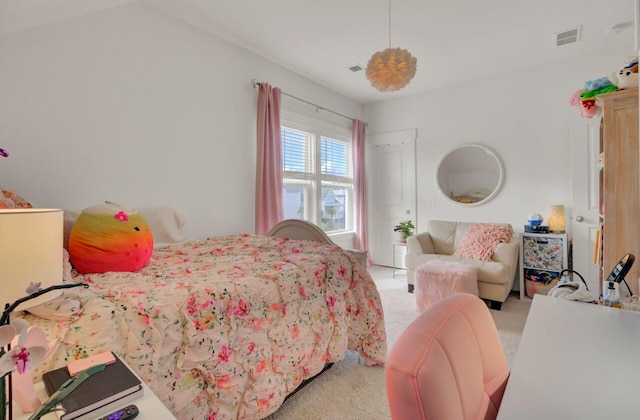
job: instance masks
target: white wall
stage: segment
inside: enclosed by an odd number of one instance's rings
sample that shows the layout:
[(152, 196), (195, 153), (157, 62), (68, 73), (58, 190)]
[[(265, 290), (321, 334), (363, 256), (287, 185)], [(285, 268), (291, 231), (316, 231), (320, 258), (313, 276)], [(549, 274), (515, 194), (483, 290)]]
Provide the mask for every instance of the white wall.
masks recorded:
[[(108, 200), (135, 207), (164, 204), (174, 207), (186, 216), (186, 234), (202, 238), (213, 235), (254, 231), (255, 137), (257, 91), (250, 86), (250, 79), (268, 82), (292, 94), (355, 118), (362, 118), (362, 105), (245, 50), (236, 47), (208, 33), (138, 2), (117, 8), (0, 38), (0, 147), (10, 152), (10, 158), (0, 160), (0, 186), (14, 189), (37, 206), (79, 209)], [(283, 97), (283, 107), (348, 127), (351, 122)]]
[[(280, 87), (285, 91), (355, 118), (366, 116), (368, 134), (417, 128), (418, 194), (418, 226), (433, 218), (467, 220), (508, 221), (521, 231), (526, 215), (534, 211), (544, 213), (547, 204), (571, 204), (568, 117), (579, 110), (567, 106), (569, 95), (586, 80), (601, 76), (622, 65), (632, 46), (552, 65), (547, 65), (415, 96), (366, 106), (366, 115), (360, 104), (286, 69), (139, 2), (0, 38), (0, 146), (12, 154), (8, 159), (0, 159), (0, 186), (15, 189), (38, 206), (80, 209), (108, 199), (132, 206), (169, 205), (185, 214), (187, 234), (201, 236), (253, 231), (255, 156), (255, 108), (257, 93), (248, 82), (254, 78)], [(507, 172), (503, 191), (485, 206), (465, 208), (448, 202), (437, 190), (434, 171), (442, 154), (456, 145), (475, 141), (490, 147), (502, 157)], [(349, 128), (351, 122), (283, 97), (283, 107)]]
[[(580, 110), (569, 106), (569, 96), (588, 80), (607, 75), (612, 71), (623, 67), (626, 57), (633, 54), (632, 40), (628, 45), (595, 55), (581, 57), (560, 63), (543, 65), (504, 75), (488, 78), (405, 98), (366, 105), (367, 134), (376, 134), (417, 128), (417, 173), (418, 231), (424, 230), (427, 221), (432, 219), (487, 222), (509, 222), (517, 232), (522, 231), (528, 214), (537, 212), (545, 216), (547, 205), (560, 204), (567, 206), (567, 214), (571, 214), (571, 183), (569, 118)], [(478, 143), (490, 148), (500, 156), (505, 168), (505, 181), (501, 192), (487, 204), (474, 207), (465, 207), (451, 202), (438, 191), (435, 178), (436, 168), (442, 156), (452, 148), (465, 143)]]

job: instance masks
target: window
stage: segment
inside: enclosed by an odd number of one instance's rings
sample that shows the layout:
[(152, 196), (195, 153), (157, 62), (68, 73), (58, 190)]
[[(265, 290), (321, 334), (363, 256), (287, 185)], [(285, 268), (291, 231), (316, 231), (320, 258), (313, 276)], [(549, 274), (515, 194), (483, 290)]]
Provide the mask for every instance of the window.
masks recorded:
[(281, 130), (284, 195), (284, 217), (311, 221), (327, 232), (349, 231), (353, 229), (353, 176), (351, 158), (351, 140), (334, 134), (324, 133), (320, 130), (294, 128), (283, 123)]

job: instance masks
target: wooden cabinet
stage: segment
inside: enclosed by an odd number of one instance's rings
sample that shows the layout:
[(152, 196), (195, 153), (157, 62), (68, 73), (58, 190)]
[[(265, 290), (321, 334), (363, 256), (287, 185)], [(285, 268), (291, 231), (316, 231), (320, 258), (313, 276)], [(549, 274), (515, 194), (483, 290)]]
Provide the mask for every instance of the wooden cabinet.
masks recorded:
[(602, 119), (600, 141), (600, 163), (599, 188), (601, 235), (598, 258), (600, 279), (599, 286), (602, 294), (602, 279), (606, 277), (621, 257), (630, 252), (638, 259), (627, 275), (626, 280), (634, 294), (638, 294), (638, 278), (640, 274), (640, 182), (639, 142), (638, 89), (629, 89), (598, 96), (596, 100), (598, 105), (602, 110)]

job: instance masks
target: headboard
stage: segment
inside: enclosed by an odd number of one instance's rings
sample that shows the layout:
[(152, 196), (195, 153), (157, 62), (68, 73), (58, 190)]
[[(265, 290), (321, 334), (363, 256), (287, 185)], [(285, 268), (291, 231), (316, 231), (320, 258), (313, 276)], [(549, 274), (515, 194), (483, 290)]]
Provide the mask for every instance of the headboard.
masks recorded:
[(273, 227), (266, 235), (269, 236), (300, 240), (312, 240), (337, 246), (321, 229), (314, 224), (303, 220), (293, 219), (288, 219), (280, 222)]

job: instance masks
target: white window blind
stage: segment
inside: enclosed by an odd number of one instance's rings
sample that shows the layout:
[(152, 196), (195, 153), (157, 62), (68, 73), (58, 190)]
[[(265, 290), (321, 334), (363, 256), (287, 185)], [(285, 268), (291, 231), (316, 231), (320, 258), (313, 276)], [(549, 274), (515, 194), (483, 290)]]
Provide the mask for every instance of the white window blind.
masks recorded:
[(286, 128), (281, 128), (282, 144), (283, 171), (313, 174), (313, 159), (312, 155), (313, 137), (310, 133), (306, 133), (302, 131)]
[(350, 139), (346, 138), (341, 139), (336, 136), (323, 134), (321, 130), (308, 130), (289, 127), (283, 124), (281, 129), (285, 218), (295, 218), (311, 221), (328, 232), (334, 232), (352, 230), (353, 220), (353, 177)]
[(351, 177), (351, 166), (350, 145), (345, 142), (324, 137), (321, 137), (321, 160), (322, 164), (321, 171), (322, 175), (329, 175), (341, 177)]

